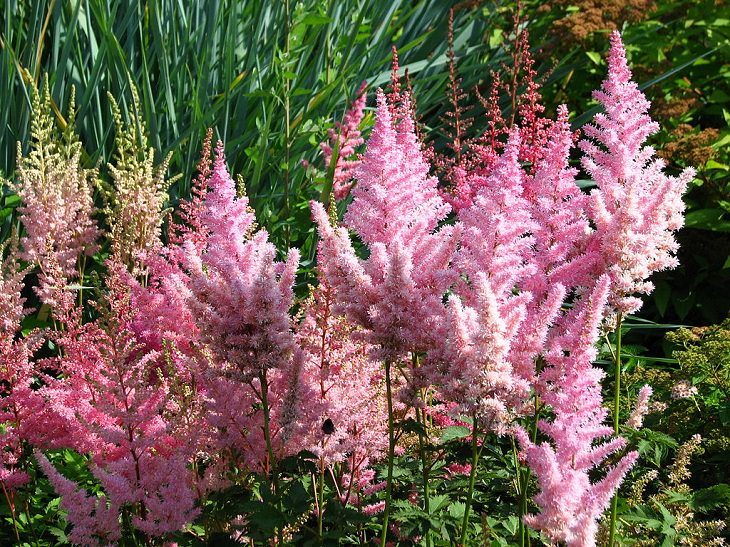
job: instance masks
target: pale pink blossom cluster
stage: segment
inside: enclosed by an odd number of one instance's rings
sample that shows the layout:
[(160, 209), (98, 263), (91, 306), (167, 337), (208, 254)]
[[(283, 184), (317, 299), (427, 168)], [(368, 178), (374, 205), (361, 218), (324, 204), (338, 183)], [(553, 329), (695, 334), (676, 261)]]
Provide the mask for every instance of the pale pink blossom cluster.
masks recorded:
[(644, 385), (640, 390), (634, 408), (631, 413), (629, 418), (626, 423), (626, 425), (635, 429), (639, 429), (642, 427), (644, 418), (650, 411), (650, 399), (653, 392), (652, 388), (648, 385)]
[(692, 397), (698, 393), (697, 387), (693, 386), (689, 381), (685, 380), (681, 380), (673, 386), (672, 385), (671, 396), (674, 399), (684, 399)]
[(370, 256), (366, 261), (358, 258), (346, 229), (333, 227), (323, 205), (312, 202), (313, 215), (322, 236), (318, 257), (321, 276), (337, 295), (336, 313), (343, 313), (356, 324), (366, 329), (368, 342), (379, 348), (382, 359), (397, 360), (413, 350), (424, 350), (434, 347), (441, 336), (443, 319), (440, 313), (442, 296), (455, 280), (454, 273), (448, 267), (457, 242), (453, 226), (438, 226), (446, 217), (450, 209), (437, 192), (438, 181), (429, 175), (429, 166), (424, 160), (410, 118), (406, 118), (395, 128), (385, 95), (378, 90), (376, 122), (362, 162), (355, 171), (357, 183), (353, 191), (353, 204), (345, 215), (345, 224), (357, 233), (370, 250)]
[(40, 267), (40, 283), (37, 291), (43, 302), (53, 306), (57, 304), (58, 293), (66, 286), (69, 280), (78, 277), (77, 263), (81, 257), (93, 254), (97, 249), (96, 239), (100, 234), (96, 221), (92, 217), (95, 212), (92, 183), (96, 172), (83, 168), (81, 162), (81, 145), (70, 132), (65, 136), (67, 142), (61, 143), (56, 133), (49, 105), (50, 97), (47, 84), (42, 97), (36, 89), (33, 99), (33, 110), (36, 114), (31, 123), (32, 140), (27, 155), (23, 155), (19, 142), (17, 158), (17, 180), (10, 183), (10, 187), (21, 198), (22, 204), (18, 209), (25, 232), (21, 239), (20, 257)]
[[(381, 364), (371, 358), (369, 345), (354, 338), (355, 328), (343, 317), (334, 315), (332, 309), (334, 302), (333, 292), (324, 282), (313, 293), (304, 310), (304, 318), (297, 329), (297, 341), (306, 356), (302, 373), (314, 398), (299, 406), (298, 413), (318, 427), (308, 428), (302, 446), (324, 460), (326, 465), (346, 460), (349, 474), (356, 476), (382, 455), (387, 445), (385, 398), (382, 387), (383, 373)], [(311, 416), (303, 416), (305, 408), (317, 408), (318, 412)], [(328, 419), (333, 427), (329, 431), (325, 424)]]
[(596, 228), (586, 252), (596, 257), (593, 274), (606, 272), (611, 276), (610, 305), (623, 314), (636, 312), (643, 302), (635, 294), (650, 293), (654, 288), (647, 278), (655, 271), (676, 267), (677, 260), (674, 254), (678, 246), (673, 233), (683, 225), (684, 204), (681, 198), (695, 171), (688, 167), (677, 178), (663, 173), (664, 163), (644, 141), (660, 128), (647, 114), (650, 104), (631, 77), (620, 35), (616, 30), (611, 36), (611, 45), (608, 57), (608, 78), (594, 95), (606, 112), (596, 114), (593, 125), (584, 126), (584, 132), (590, 139), (584, 139), (579, 144), (584, 153), (582, 165), (599, 186), (591, 192), (589, 204), (590, 217)]

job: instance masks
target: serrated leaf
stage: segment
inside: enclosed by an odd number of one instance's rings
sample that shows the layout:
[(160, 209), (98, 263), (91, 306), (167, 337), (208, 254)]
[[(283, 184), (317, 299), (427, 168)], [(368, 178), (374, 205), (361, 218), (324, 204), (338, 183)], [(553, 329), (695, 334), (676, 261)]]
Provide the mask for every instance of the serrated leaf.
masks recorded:
[(441, 443), (445, 443), (453, 440), (460, 439), (467, 437), (471, 434), (471, 430), (464, 426), (447, 426), (442, 432), (440, 438)]
[(466, 507), (465, 503), (461, 502), (454, 502), (449, 505), (447, 509), (447, 513), (453, 518), (457, 520), (463, 519)]

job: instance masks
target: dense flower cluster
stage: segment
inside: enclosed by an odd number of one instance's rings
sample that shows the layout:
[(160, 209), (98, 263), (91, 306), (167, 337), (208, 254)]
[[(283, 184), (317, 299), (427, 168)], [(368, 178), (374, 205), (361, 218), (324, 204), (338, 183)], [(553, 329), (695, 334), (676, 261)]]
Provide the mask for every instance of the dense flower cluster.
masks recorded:
[[(135, 127), (120, 133), (116, 162), (110, 169), (117, 187), (116, 200), (108, 211), (112, 241), (104, 287), (98, 290), (91, 312), (67, 292), (80, 256), (94, 252), (97, 233), (88, 172), (80, 168), (80, 146), (69, 131), (65, 147), (47, 144), (54, 125), (49, 116), (34, 118), (34, 145), (28, 157), (20, 156), (16, 189), (24, 204), (20, 211), (25, 234), (0, 263), (0, 483), (11, 490), (29, 479), (22, 466), (32, 455), (59, 495), (73, 527), (69, 539), (84, 546), (119, 542), (126, 528), (148, 538), (165, 538), (197, 518), (208, 495), (254, 472), (271, 481), (270, 495), (281, 495), (279, 463), (305, 449), (315, 459), (320, 483), (331, 476), (340, 502), (368, 515), (390, 510), (394, 446), (393, 415), (417, 417), (422, 444), (434, 425), (469, 424), (475, 453), (487, 434), (512, 435), (537, 479), (536, 512), (523, 521), (553, 541), (575, 546), (595, 546), (599, 518), (637, 456), (607, 424), (601, 392), (602, 370), (594, 366), (598, 336), (615, 326), (614, 317), (638, 310), (651, 273), (676, 264), (674, 235), (683, 222), (681, 195), (693, 171), (672, 178), (644, 141), (657, 128), (647, 115), (648, 103), (631, 79), (619, 34), (612, 34), (608, 78), (595, 96), (604, 107), (580, 143), (583, 166), (598, 185), (589, 195), (578, 190), (569, 158), (576, 139), (562, 105), (555, 120), (544, 118), (531, 58), (524, 57), (528, 88), (519, 108), (520, 124), (493, 119), (491, 141), (473, 141), (465, 159), (448, 163), (453, 189), (444, 194), (418, 137), (409, 90), (377, 91), (375, 124), (363, 155), (353, 159), (366, 100), (364, 89), (322, 149), (334, 175), (334, 197), (353, 196), (342, 223), (319, 202), (310, 203), (319, 234), (318, 283), (307, 300), (296, 301), (294, 289), (300, 251), (290, 248), (283, 260), (230, 175), (220, 141), (211, 160), (212, 132), (207, 134), (191, 201), (184, 201), (170, 222), (167, 244), (159, 238), (166, 187), (166, 162), (155, 168), (152, 151), (139, 152)], [(41, 268), (40, 297), (53, 307), (58, 329), (48, 334), (54, 354), (34, 358), (44, 339), (38, 331), (21, 333), (26, 311), (21, 294), (25, 272), (17, 258)], [(98, 497), (62, 475), (45, 450), (72, 449), (89, 457), (90, 471), (105, 493)], [(515, 419), (537, 413), (538, 401), (548, 409), (537, 422), (540, 440), (517, 425)], [(652, 392), (644, 387), (627, 425), (639, 429)], [(445, 473), (476, 475), (477, 463), (450, 462)], [(388, 481), (378, 481), (372, 463), (389, 457)], [(326, 502), (314, 495), (320, 529)], [(371, 499), (380, 490), (386, 490), (386, 502)], [(610, 456), (612, 466), (597, 473)]]
[(35, 264), (41, 269), (38, 292), (43, 302), (53, 306), (60, 290), (71, 280), (79, 276), (77, 264), (80, 258), (93, 254), (97, 249), (96, 240), (100, 232), (92, 216), (95, 212), (92, 195), (92, 182), (96, 172), (82, 168), (81, 160), (81, 144), (73, 133), (74, 105), (72, 94), (68, 126), (61, 139), (57, 134), (51, 113), (49, 88), (47, 80), (42, 94), (35, 90), (33, 96), (33, 110), (36, 114), (31, 121), (31, 141), (28, 155), (24, 156), (18, 143), (17, 180), (9, 185), (20, 197), (23, 204), (19, 209), (25, 233), (21, 239), (22, 250), (19, 257)]

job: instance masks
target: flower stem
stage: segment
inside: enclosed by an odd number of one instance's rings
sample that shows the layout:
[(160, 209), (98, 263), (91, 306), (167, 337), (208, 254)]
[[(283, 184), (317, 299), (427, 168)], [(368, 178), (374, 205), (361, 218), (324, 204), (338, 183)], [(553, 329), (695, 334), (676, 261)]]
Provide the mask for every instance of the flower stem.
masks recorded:
[(318, 536), (321, 542), (322, 539), (323, 529), (324, 500), (324, 483), (325, 467), (324, 454), (320, 459), (319, 491), (319, 497), (318, 504), (319, 502), (318, 521)]
[(14, 494), (12, 497), (6, 488), (4, 481), (0, 481), (4, 495), (8, 503), (9, 508), (11, 513), (12, 522), (16, 539), (18, 544), (20, 544), (20, 540), (15, 511)]
[[(268, 399), (268, 382), (265, 367), (259, 374), (261, 399), (263, 415), (263, 430), (267, 451), (274, 492), (277, 498), (280, 494), (278, 471), (274, 457), (270, 426), (270, 411)], [(283, 532), (280, 527), (277, 532), (279, 544), (283, 544)]]
[[(422, 468), (423, 489), (424, 503), (424, 510), (426, 514), (430, 516), (430, 502), (429, 498), (430, 494), (429, 489), (429, 474), (430, 466), (425, 447), (426, 442), (425, 435), (427, 419), (425, 407), (421, 411), (417, 408), (415, 408), (417, 420), (422, 423), (423, 431), (419, 431), (419, 450), (421, 458)], [(427, 547), (431, 547), (431, 531), (429, 527), (426, 532), (425, 539)]]
[(386, 543), (389, 517), (391, 505), (393, 470), (393, 466), (395, 443), (391, 381), (391, 362), (388, 358), (385, 362), (385, 371), (386, 391), (388, 414), (388, 436), (389, 440), (388, 453), (388, 464), (385, 505), (381, 541), (381, 547), (385, 547)]
[[(615, 387), (613, 411), (614, 434), (618, 436), (619, 430), (619, 415), (621, 382), (621, 357), (622, 335), (622, 314), (619, 312), (617, 316), (616, 347), (614, 356), (615, 366)], [(608, 547), (613, 547), (615, 539), (616, 524), (617, 518), (618, 490), (614, 493), (611, 508), (609, 540)]]
[(472, 458), (470, 476), (469, 487), (467, 495), (466, 504), (462, 525), (460, 545), (465, 546), (467, 532), (469, 515), (472, 502), (473, 494), (476, 478), (478, 463), (483, 447), (478, 445), (478, 428), (476, 416), (473, 416), (472, 447)]

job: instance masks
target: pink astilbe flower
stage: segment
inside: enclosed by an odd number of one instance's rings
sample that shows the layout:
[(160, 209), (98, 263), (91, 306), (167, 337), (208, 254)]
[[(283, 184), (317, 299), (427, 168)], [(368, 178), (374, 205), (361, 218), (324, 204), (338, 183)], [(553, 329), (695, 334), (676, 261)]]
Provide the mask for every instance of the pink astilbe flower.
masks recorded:
[(608, 410), (602, 406), (601, 383), (605, 373), (591, 364), (596, 355), (595, 343), (598, 337), (610, 286), (609, 277), (603, 275), (592, 293), (579, 301), (569, 315), (562, 333), (553, 337), (550, 347), (544, 357), (546, 365), (538, 380), (537, 391), (543, 401), (552, 408), (555, 416), (554, 421), (539, 420), (539, 428), (551, 441), (533, 444), (524, 428), (517, 428), (516, 433), (527, 462), (539, 480), (540, 492), (533, 498), (541, 513), (526, 516), (525, 521), (528, 525), (543, 532), (553, 541), (563, 541), (569, 546), (594, 547), (598, 519), (607, 507), (614, 492), (639, 455), (635, 452), (628, 453), (597, 482), (591, 483), (590, 472), (608, 456), (625, 446), (625, 439), (617, 438), (597, 444), (598, 439), (613, 435), (613, 428), (603, 425)]
[(30, 311), (24, 307), (25, 299), (21, 295), (23, 280), (26, 271), (21, 268), (17, 256), (17, 240), (13, 235), (13, 240), (0, 246), (0, 425), (0, 482), (5, 487), (13, 489), (26, 482), (29, 477), (22, 468), (23, 444), (28, 429), (33, 427), (33, 417), (44, 402), (37, 392), (31, 389), (35, 369), (32, 359), (33, 354), (42, 344), (41, 332), (34, 331), (23, 337), (18, 336), (24, 316)]
[(341, 484), (345, 501), (357, 499), (359, 480), (372, 461), (382, 457), (387, 447), (387, 415), (384, 389), (382, 385), (383, 373), (381, 364), (371, 358), (369, 345), (353, 337), (355, 329), (345, 318), (333, 314), (334, 293), (326, 284), (322, 284), (313, 293), (305, 308), (305, 316), (297, 331), (297, 342), (306, 355), (303, 375), (310, 388), (312, 399), (302, 401), (298, 414), (308, 421), (310, 425), (301, 446), (319, 456), (323, 466), (331, 466), (336, 463), (346, 461), (347, 465), (348, 482)]
[(569, 127), (567, 107), (561, 105), (558, 109), (558, 116), (548, 130), (548, 138), (543, 151), (536, 161), (533, 174), (525, 176), (522, 196), (526, 202), (532, 224), (530, 231), (532, 242), (528, 260), (532, 268), (529, 274), (521, 277), (517, 283), (521, 289), (530, 293), (532, 297), (526, 308), (527, 318), (523, 322), (513, 348), (513, 365), (518, 374), (529, 381), (534, 381), (535, 361), (546, 345), (550, 332), (550, 328), (560, 315), (560, 308), (567, 296), (585, 281), (585, 275), (593, 263), (590, 255), (584, 253), (591, 233), (586, 214), (586, 197), (575, 183), (576, 170), (570, 167), (568, 161), (575, 136)]
[(356, 93), (356, 99), (346, 113), (343, 122), (336, 122), (334, 127), (328, 130), (329, 142), (320, 143), (320, 147), (324, 155), (326, 168), (330, 170), (333, 152), (337, 149), (336, 163), (334, 168), (333, 191), (334, 199), (339, 200), (344, 199), (349, 193), (353, 184), (353, 170), (359, 165), (361, 160), (356, 154), (356, 149), (364, 143), (359, 127), (363, 119), (367, 96), (366, 87), (368, 82), (363, 82)]
[[(50, 104), (50, 97), (47, 82), (42, 97), (36, 90), (33, 95), (31, 126), (31, 147), (27, 157), (22, 154), (19, 142), (17, 161), (17, 181), (10, 184), (24, 204), (17, 208), (26, 233), (21, 239), (22, 252), (20, 257), (40, 267), (40, 286), (38, 291), (43, 301), (53, 305), (52, 297), (59, 288), (78, 275), (77, 262), (82, 255), (91, 255), (98, 249), (95, 241), (99, 234), (96, 223), (92, 218), (94, 211), (91, 181), (96, 173), (81, 167), (81, 144), (73, 133), (73, 96), (70, 107), (70, 121), (62, 142), (55, 129)], [(46, 265), (50, 262), (57, 267), (53, 274), (46, 271)]]
[(396, 129), (384, 94), (378, 90), (376, 122), (362, 162), (355, 171), (357, 183), (353, 191), (353, 200), (345, 216), (345, 222), (371, 250), (368, 260), (358, 260), (345, 228), (333, 228), (323, 205), (312, 202), (312, 212), (320, 231), (319, 262), (322, 276), (337, 295), (338, 303), (333, 312), (343, 313), (352, 321), (366, 330), (369, 342), (381, 348), (384, 359), (402, 358), (408, 351), (427, 349), (436, 343), (443, 313), (442, 296), (455, 279), (455, 273), (448, 268), (459, 234), (452, 226), (438, 227), (438, 223), (446, 217), (450, 208), (438, 195), (436, 179), (428, 176), (429, 168), (423, 158), (410, 117), (403, 117)]
[(36, 451), (35, 456), (41, 468), (48, 478), (54, 488), (62, 498), (60, 507), (68, 513), (66, 518), (72, 525), (72, 529), (68, 536), (69, 540), (75, 544), (85, 547), (109, 547), (117, 544), (121, 539), (121, 528), (119, 522), (119, 507), (113, 503), (109, 503), (104, 495), (98, 496), (89, 494), (75, 483), (61, 475), (49, 461), (40, 451)]
[(277, 252), (264, 230), (255, 231), (255, 216), (245, 196), (237, 197), (235, 184), (226, 169), (223, 145), (219, 142), (213, 169), (207, 181), (209, 189), (195, 215), (194, 223), (199, 223), (206, 237), (200, 240), (184, 237), (177, 251), (170, 251), (170, 266), (159, 286), (163, 289), (169, 281), (169, 291), (177, 290), (188, 309), (183, 316), (192, 319), (197, 337), (196, 342), (209, 357), (206, 383), (209, 415), (206, 420), (219, 431), (218, 448), (237, 448), (248, 467), (266, 472), (271, 464), (263, 434), (263, 414), (259, 406), (266, 398), (271, 421), (270, 433), (275, 457), (298, 452), (294, 439), (296, 428), (289, 409), (302, 394), (299, 380), (301, 359), (294, 340), (289, 313), (293, 298), (293, 286), (300, 255), (295, 249), (290, 250), (286, 262), (276, 261)]
[(497, 295), (493, 292), (487, 274), (479, 271), (474, 278), (474, 307), (464, 306), (457, 296), (450, 296), (448, 307), (448, 331), (443, 348), (439, 353), (440, 366), (436, 365), (441, 394), (444, 400), (458, 402), (459, 413), (475, 418), (483, 431), (506, 432), (517, 410), (530, 395), (530, 385), (524, 380), (514, 375), (510, 360), (510, 346), (514, 337), (519, 331), (519, 326), (525, 315), (524, 298), (514, 297), (501, 306)]
[(640, 390), (637, 398), (635, 406), (626, 423), (627, 426), (636, 429), (640, 429), (642, 426), (644, 418), (649, 411), (649, 404), (650, 398), (653, 392), (652, 388), (648, 385), (644, 385)]
[(197, 175), (193, 180), (191, 186), (191, 198), (187, 200), (181, 200), (177, 211), (180, 222), (170, 217), (169, 240), (172, 245), (180, 245), (186, 241), (191, 241), (196, 249), (201, 250), (204, 246), (209, 232), (202, 222), (201, 217), (205, 207), (205, 199), (208, 189), (208, 180), (212, 174), (211, 161), (213, 130), (209, 128), (203, 141), (200, 159), (197, 165)]
[(650, 104), (631, 78), (620, 33), (613, 31), (608, 57), (608, 77), (594, 96), (606, 110), (594, 116), (594, 125), (587, 125), (583, 131), (592, 140), (582, 140), (579, 144), (584, 153), (581, 164), (599, 186), (591, 192), (589, 215), (597, 228), (588, 252), (598, 257), (593, 274), (609, 273), (612, 285), (609, 302), (615, 309), (624, 314), (636, 312), (642, 305), (640, 298), (631, 295), (651, 292), (654, 286), (647, 280), (653, 272), (677, 266), (675, 254), (678, 245), (672, 233), (682, 227), (684, 206), (681, 196), (695, 173), (692, 168), (685, 169), (677, 178), (663, 174), (664, 161), (656, 157), (653, 148), (644, 145), (645, 139), (659, 129), (647, 113)]
[(567, 106), (558, 106), (557, 118), (548, 131), (548, 137), (540, 160), (536, 162), (534, 174), (525, 178), (523, 196), (527, 200), (531, 218), (534, 223), (531, 232), (533, 239), (533, 253), (530, 260), (536, 267), (534, 272), (521, 281), (520, 286), (540, 300), (549, 292), (549, 288), (557, 283), (570, 288), (580, 285), (583, 280), (580, 274), (587, 269), (585, 250), (591, 231), (586, 214), (587, 198), (579, 189), (574, 178), (578, 170), (569, 166), (570, 151), (574, 143), (575, 135), (570, 129)]
[(161, 536), (178, 530), (197, 515), (194, 471), (187, 467), (199, 448), (201, 438), (205, 432), (200, 405), (182, 384), (189, 382), (190, 372), (182, 373), (182, 362), (175, 367), (163, 352), (145, 350), (130, 329), (133, 314), (127, 289), (121, 281), (122, 272), (127, 270), (120, 264), (109, 264), (110, 274), (106, 280), (109, 291), (104, 303), (96, 304), (101, 317), (92, 323), (80, 324), (78, 309), (65, 318), (66, 330), (57, 334), (57, 341), (64, 351), (63, 356), (50, 362), (62, 375), (43, 389), (50, 425), (34, 443), (38, 447), (72, 448), (82, 453), (90, 453), (93, 461), (92, 473), (101, 482), (113, 508), (132, 507), (133, 526), (152, 536)]
[[(483, 272), (488, 276), (491, 289), (500, 300), (509, 295), (518, 282), (533, 273), (534, 267), (529, 261), (533, 239), (529, 234), (536, 227), (530, 216), (529, 204), (522, 195), (525, 175), (519, 163), (520, 134), (518, 130), (513, 130), (504, 152), (497, 161), (492, 171), (480, 188), (471, 206), (459, 211), (459, 220), (463, 230), (462, 245), (455, 260), (458, 269), (470, 279), (475, 278), (478, 272)], [(468, 304), (471, 299), (471, 292), (467, 286), (462, 285), (460, 291)]]
[(203, 254), (199, 253), (191, 243), (185, 242), (184, 266), (187, 274), (181, 278), (178, 287), (186, 297), (203, 342), (207, 344), (218, 360), (237, 372), (245, 382), (267, 369), (282, 366), (290, 358), (294, 345), (288, 312), (293, 300), (292, 288), (300, 254), (294, 249), (290, 250), (286, 262), (276, 262), (276, 248), (269, 242), (266, 230), (251, 233), (255, 226), (255, 217), (246, 197), (237, 198), (235, 184), (228, 173), (221, 143), (219, 143), (215, 163), (200, 219), (209, 233)]

